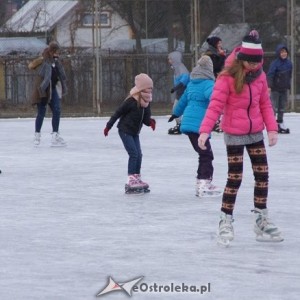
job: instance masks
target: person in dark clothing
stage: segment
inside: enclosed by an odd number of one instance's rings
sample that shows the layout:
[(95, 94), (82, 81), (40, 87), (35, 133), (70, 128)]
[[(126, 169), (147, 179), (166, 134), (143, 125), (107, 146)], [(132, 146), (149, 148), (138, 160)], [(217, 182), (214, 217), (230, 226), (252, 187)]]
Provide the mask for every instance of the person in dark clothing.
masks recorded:
[(271, 93), (271, 98), (273, 106), (275, 117), (277, 114), (278, 132), (281, 133), (289, 134), (290, 130), (284, 124), (283, 118), (287, 102), (288, 94), (288, 90), (290, 89), (291, 85), (292, 72), (293, 66), (291, 61), (288, 57), (289, 52), (286, 46), (281, 44), (276, 47), (276, 59), (271, 62), (267, 75), (269, 89)]
[(226, 57), (226, 52), (222, 47), (222, 42), (221, 38), (216, 36), (212, 36), (212, 37), (207, 38), (208, 48), (205, 53), (205, 55), (208, 55), (211, 59), (213, 63), (213, 69), (215, 78), (217, 78), (218, 74), (220, 73), (224, 66)]
[(215, 78), (213, 72), (213, 64), (209, 56), (203, 55), (198, 61), (196, 65), (192, 70), (187, 88), (174, 109), (173, 108), (173, 113), (169, 120), (169, 122), (176, 118), (178, 116), (183, 116), (181, 124), (181, 132), (187, 135), (194, 149), (198, 155), (198, 164), (196, 180), (196, 196), (201, 197), (213, 197), (220, 196), (222, 192), (221, 190), (212, 184), (214, 170), (213, 163), (214, 157), (211, 145), (208, 139), (206, 143), (207, 149), (203, 150), (199, 148), (198, 144), (199, 132), (199, 128), (204, 117), (209, 104), (215, 81)]
[[(224, 66), (226, 57), (226, 52), (222, 47), (222, 41), (220, 37), (216, 36), (212, 36), (208, 38), (207, 37), (208, 48), (206, 52), (205, 51), (205, 55), (208, 55), (211, 59), (213, 63), (213, 71), (216, 79), (218, 75), (222, 70)], [(221, 134), (222, 130), (220, 126), (220, 119), (218, 119), (213, 129), (216, 132)]]
[(41, 136), (41, 130), (46, 112), (47, 104), (50, 106), (52, 113), (52, 135), (51, 146), (66, 146), (66, 143), (59, 133), (59, 127), (61, 111), (61, 97), (67, 93), (66, 76), (64, 69), (59, 59), (59, 54), (60, 48), (57, 42), (51, 42), (47, 48), (43, 52), (42, 56), (30, 62), (28, 66), (30, 70), (36, 70), (37, 74), (32, 97), (32, 105), (37, 105), (37, 114), (35, 122), (35, 132), (34, 145), (37, 146), (40, 144)]
[(152, 101), (153, 80), (146, 74), (142, 73), (135, 77), (135, 86), (131, 89), (127, 98), (126, 98), (115, 112), (107, 123), (104, 129), (104, 135), (107, 136), (109, 131), (117, 120), (120, 119), (117, 126), (119, 135), (129, 156), (128, 165), (128, 180), (124, 191), (129, 192), (133, 190), (148, 190), (149, 186), (148, 184), (142, 181), (141, 177), (142, 153), (139, 136), (143, 124), (151, 127), (154, 132), (156, 125), (155, 120), (151, 116), (150, 102)]

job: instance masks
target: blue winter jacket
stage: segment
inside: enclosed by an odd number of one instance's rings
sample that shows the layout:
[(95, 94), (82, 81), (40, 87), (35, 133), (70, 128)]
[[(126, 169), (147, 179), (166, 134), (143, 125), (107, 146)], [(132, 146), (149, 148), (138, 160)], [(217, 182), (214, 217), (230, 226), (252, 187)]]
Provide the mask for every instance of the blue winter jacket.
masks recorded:
[(207, 108), (209, 104), (215, 81), (211, 79), (202, 79), (198, 78), (196, 79), (191, 79), (187, 86), (187, 87), (173, 111), (173, 115), (182, 116), (180, 131), (185, 134), (190, 133), (195, 133), (199, 134), (199, 129), (206, 112)]
[(287, 58), (283, 60), (280, 56), (280, 52), (283, 48), (284, 49), (288, 52), (288, 50), (286, 46), (282, 44), (281, 44), (277, 46), (276, 51), (276, 59), (272, 61), (267, 74), (268, 85), (271, 90), (276, 91), (285, 91), (291, 87), (292, 68), (293, 68), (291, 60)]

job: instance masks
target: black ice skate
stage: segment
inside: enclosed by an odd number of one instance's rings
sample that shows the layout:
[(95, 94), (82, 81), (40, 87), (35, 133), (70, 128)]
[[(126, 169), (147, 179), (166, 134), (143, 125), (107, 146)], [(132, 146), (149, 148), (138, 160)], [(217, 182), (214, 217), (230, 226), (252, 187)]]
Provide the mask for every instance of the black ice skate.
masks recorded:
[(290, 133), (290, 129), (285, 127), (284, 123), (278, 123), (278, 133), (283, 134), (288, 134)]
[(213, 130), (214, 132), (221, 133), (223, 132), (220, 126), (220, 120), (218, 120), (215, 124)]
[(177, 135), (181, 134), (180, 129), (180, 124), (177, 124), (175, 127), (171, 128), (168, 130), (168, 134), (173, 135)]

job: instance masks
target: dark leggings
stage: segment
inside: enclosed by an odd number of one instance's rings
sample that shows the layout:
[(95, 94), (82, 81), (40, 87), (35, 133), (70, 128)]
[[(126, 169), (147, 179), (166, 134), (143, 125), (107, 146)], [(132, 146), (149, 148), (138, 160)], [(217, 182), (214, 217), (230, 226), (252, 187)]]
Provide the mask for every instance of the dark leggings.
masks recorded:
[(194, 149), (198, 154), (198, 164), (197, 175), (197, 179), (207, 179), (211, 180), (213, 178), (213, 174), (214, 170), (212, 162), (214, 159), (214, 157), (209, 138), (204, 145), (208, 148), (205, 150), (203, 150), (199, 148), (198, 143), (199, 134), (193, 133), (188, 133), (188, 136), (191, 143)]
[(231, 214), (232, 215), (238, 191), (242, 182), (243, 170), (243, 163), (244, 149), (245, 146), (251, 161), (253, 173), (255, 181), (254, 192), (254, 207), (261, 209), (266, 208), (268, 192), (268, 180), (269, 176), (268, 171), (268, 165), (265, 146), (263, 141), (262, 141), (248, 145), (241, 145), (227, 146), (228, 170), (228, 174), (227, 183), (223, 194), (221, 211), (227, 214)]

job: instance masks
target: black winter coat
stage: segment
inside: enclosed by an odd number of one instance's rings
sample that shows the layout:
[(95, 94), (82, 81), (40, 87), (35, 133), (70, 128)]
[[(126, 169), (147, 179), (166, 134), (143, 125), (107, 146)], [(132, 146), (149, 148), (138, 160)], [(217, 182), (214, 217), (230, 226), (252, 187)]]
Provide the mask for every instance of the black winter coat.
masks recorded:
[(120, 130), (130, 135), (138, 135), (143, 125), (150, 126), (150, 122), (151, 114), (150, 104), (145, 108), (141, 107), (137, 101), (132, 97), (128, 97), (130, 98), (125, 99), (119, 108), (115, 112), (111, 117), (106, 126), (111, 129), (116, 121), (120, 118), (119, 122), (117, 126)]

